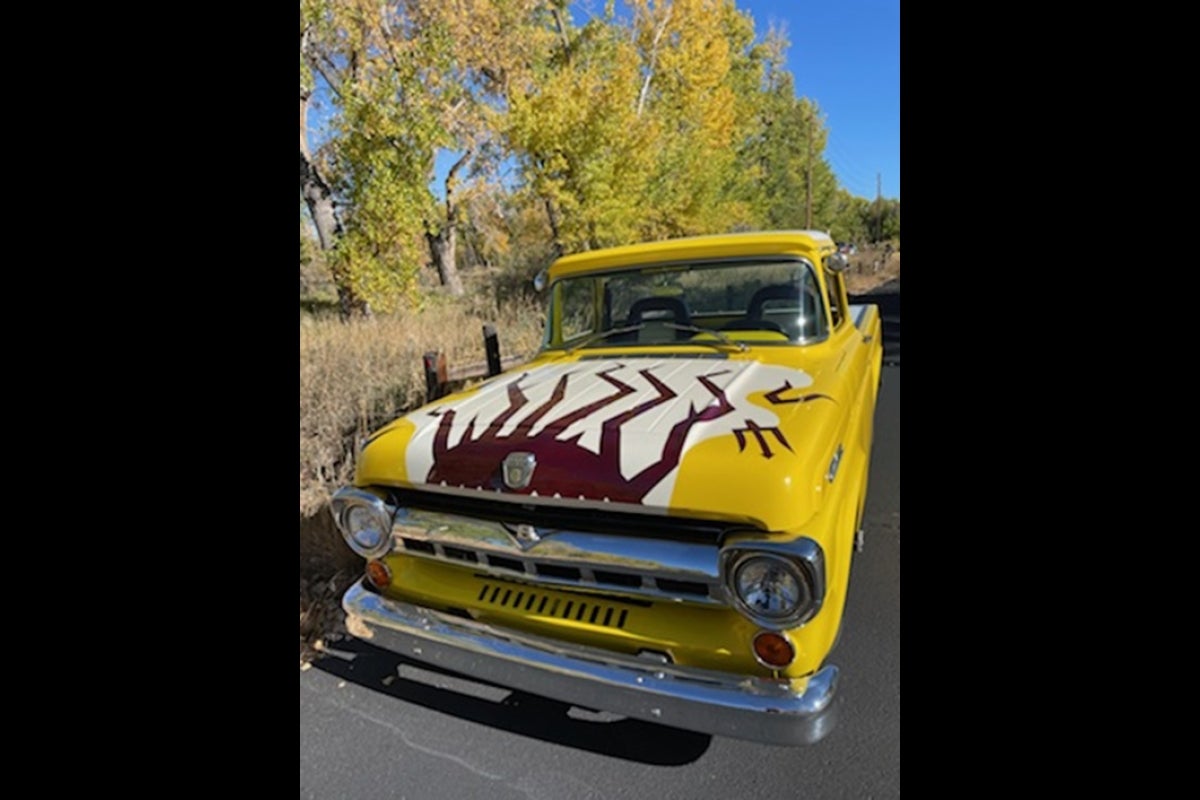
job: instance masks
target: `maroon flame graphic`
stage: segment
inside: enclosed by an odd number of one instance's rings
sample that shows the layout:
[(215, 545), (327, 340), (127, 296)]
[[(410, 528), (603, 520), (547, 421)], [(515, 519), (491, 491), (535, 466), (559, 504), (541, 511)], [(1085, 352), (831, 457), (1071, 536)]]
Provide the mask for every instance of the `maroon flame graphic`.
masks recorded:
[[(675, 392), (647, 369), (637, 371), (658, 395), (602, 423), (598, 454), (578, 445), (582, 433), (565, 440), (554, 438), (571, 425), (592, 415), (636, 392), (634, 387), (611, 375), (625, 365), (618, 365), (596, 374), (616, 390), (610, 395), (549, 422), (534, 436), (529, 431), (565, 399), (569, 375), (562, 375), (548, 400), (521, 420), (511, 434), (499, 435), (504, 425), (530, 402), (519, 385), (528, 375), (523, 375), (507, 385), (509, 406), (476, 438), (474, 417), (470, 420), (458, 446), (447, 446), (456, 411), (435, 412), (442, 416), (433, 440), (433, 464), (425, 480), (430, 483), (445, 482), (448, 486), (507, 491), (522, 494), (537, 492), (539, 496), (554, 496), (637, 503), (679, 463), (686, 437), (694, 425), (719, 418), (735, 410), (722, 390), (709, 379), (725, 372), (696, 377), (715, 399), (698, 412), (692, 404), (686, 417), (672, 427), (659, 460), (628, 480), (620, 474), (621, 425), (677, 397)], [(537, 463), (530, 485), (523, 490), (510, 490), (503, 486), (501, 468), (504, 457), (515, 451), (534, 453)]]

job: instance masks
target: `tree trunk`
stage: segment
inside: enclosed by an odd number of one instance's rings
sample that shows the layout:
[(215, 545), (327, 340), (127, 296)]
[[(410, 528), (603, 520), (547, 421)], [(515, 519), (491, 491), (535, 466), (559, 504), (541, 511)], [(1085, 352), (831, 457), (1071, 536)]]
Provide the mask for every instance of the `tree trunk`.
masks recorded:
[(438, 273), (440, 282), (453, 296), (463, 296), (464, 288), (458, 273), (456, 260), (457, 240), (457, 226), (460, 208), (454, 195), (458, 172), (471, 157), (473, 150), (469, 147), (450, 169), (445, 180), (445, 223), (438, 226), (437, 234), (432, 232), (428, 220), (426, 222), (426, 237), (429, 247), (432, 261)]
[(447, 224), (436, 234), (426, 232), (426, 238), (429, 245), (431, 256), (438, 273), (441, 284), (454, 296), (463, 296), (464, 288), (458, 273), (456, 262), (457, 232), (453, 224)]
[(337, 239), (342, 233), (342, 228), (336, 214), (330, 189), (314, 167), (310, 163), (303, 152), (300, 152), (300, 190), (308, 208), (316, 228), (321, 249), (327, 252), (333, 249)]
[(544, 203), (553, 238), (552, 247), (552, 251), (555, 258), (561, 257), (565, 252), (560, 235), (559, 222), (557, 213), (550, 199), (545, 199)]
[[(300, 190), (314, 222), (322, 250), (327, 253), (332, 251), (343, 231), (336, 214), (330, 188), (306, 157), (305, 152), (300, 152)], [(337, 256), (327, 258), (338, 294), (340, 314), (344, 320), (354, 316), (371, 316), (369, 304), (355, 292), (349, 276), (343, 268), (339, 268)]]
[[(307, 139), (307, 114), (310, 92), (302, 86), (300, 92), (299, 163), (299, 188), (317, 230), (320, 247), (324, 253), (330, 254), (343, 232), (334, 204), (331, 188), (311, 159)], [(356, 293), (345, 269), (340, 267), (336, 255), (326, 255), (338, 294), (340, 314), (344, 321), (352, 316), (371, 316), (371, 311), (367, 302)]]

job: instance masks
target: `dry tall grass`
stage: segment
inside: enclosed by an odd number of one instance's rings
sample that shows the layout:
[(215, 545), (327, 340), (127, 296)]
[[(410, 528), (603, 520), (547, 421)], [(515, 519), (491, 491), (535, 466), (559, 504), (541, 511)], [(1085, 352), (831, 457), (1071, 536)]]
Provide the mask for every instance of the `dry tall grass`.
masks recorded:
[(352, 322), (302, 315), (300, 322), (300, 419), (299, 508), (301, 516), (310, 516), (322, 509), (337, 488), (352, 480), (355, 441), (401, 413), (424, 403), (425, 383), (421, 359), (424, 352), (437, 350), (446, 353), (449, 365), (484, 361), (482, 326), (486, 321), (496, 325), (503, 355), (533, 352), (541, 340), (540, 309), (527, 302), (513, 301), (496, 312), (490, 303), (478, 301), (436, 303), (421, 311)]
[(850, 256), (850, 268), (846, 275), (846, 286), (849, 293), (867, 293), (877, 286), (900, 277), (901, 254), (899, 247), (888, 253), (883, 246), (863, 247), (856, 256)]
[[(334, 490), (352, 481), (356, 441), (402, 413), (422, 404), (426, 395), (421, 355), (428, 351), (445, 352), (449, 366), (484, 361), (482, 324), (491, 322), (499, 332), (502, 356), (534, 352), (541, 338), (541, 308), (518, 296), (500, 303), (484, 286), (477, 286), (470, 297), (457, 300), (433, 297), (422, 311), (343, 323), (332, 313), (300, 315), (300, 457), (299, 461), (300, 627), (301, 669), (325, 640), (336, 640), (345, 634), (339, 600), (349, 584), (362, 574), (362, 560), (342, 542), (326, 506)], [(301, 302), (302, 307), (330, 308), (331, 298), (317, 296)]]

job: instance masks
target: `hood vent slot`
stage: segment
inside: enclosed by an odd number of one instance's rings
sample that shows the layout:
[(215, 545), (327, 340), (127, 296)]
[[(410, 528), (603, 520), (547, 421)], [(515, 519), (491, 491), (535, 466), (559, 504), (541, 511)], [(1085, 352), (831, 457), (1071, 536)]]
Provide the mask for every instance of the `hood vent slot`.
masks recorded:
[(576, 599), (566, 601), (534, 591), (528, 591), (504, 585), (485, 583), (481, 588), (477, 600), (493, 606), (513, 610), (531, 612), (537, 615), (582, 622), (603, 627), (623, 629), (628, 619), (628, 609), (621, 609), (603, 602), (592, 602)]

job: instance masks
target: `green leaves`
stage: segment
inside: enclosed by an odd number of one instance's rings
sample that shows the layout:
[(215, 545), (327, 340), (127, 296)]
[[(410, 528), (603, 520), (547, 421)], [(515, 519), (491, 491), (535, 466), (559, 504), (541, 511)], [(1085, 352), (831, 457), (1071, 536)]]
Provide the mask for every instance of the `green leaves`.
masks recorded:
[[(810, 190), (813, 226), (857, 231), (864, 216), (857, 200), (839, 189), (823, 154), (827, 132), (817, 104), (797, 96), (792, 76), (782, 67), (787, 43), (778, 32), (756, 41), (753, 20), (730, 0), (628, 0), (629, 15), (615, 16), (611, 3), (581, 26), (573, 24), (570, 4), (559, 0), (459, 0), (439, 4), (415, 0), (301, 0), (301, 87), (327, 85), (334, 109), (330, 136), (322, 152), (344, 231), (328, 261), (337, 277), (380, 309), (415, 301), (429, 254), (423, 234), (454, 226), (465, 234), (473, 258), (483, 263), (511, 262), (514, 252), (546, 253), (548, 244), (569, 251), (675, 236), (743, 229), (804, 227)], [(430, 191), (438, 148), (471, 156), (442, 197)]]

